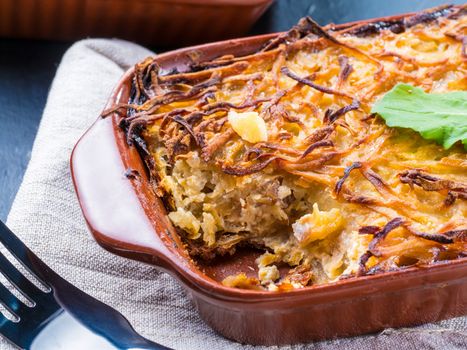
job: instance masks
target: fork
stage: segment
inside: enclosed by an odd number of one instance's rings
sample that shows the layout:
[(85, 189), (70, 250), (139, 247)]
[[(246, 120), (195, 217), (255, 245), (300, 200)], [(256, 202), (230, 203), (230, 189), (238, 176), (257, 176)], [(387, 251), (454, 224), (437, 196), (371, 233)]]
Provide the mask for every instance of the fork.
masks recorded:
[[(0, 252), (0, 271), (9, 282), (17, 291), (16, 295), (0, 282), (0, 302), (10, 317), (0, 312), (0, 334), (18, 348), (39, 350), (46, 349), (103, 349), (170, 349), (153, 342), (139, 335), (132, 327), (125, 317), (114, 309), (90, 296), (72, 285), (59, 276), (43, 262), (32, 252), (0, 221), (0, 242), (37, 281), (43, 286), (40, 288), (15, 267), (5, 255)], [(22, 298), (18, 297), (18, 291)]]

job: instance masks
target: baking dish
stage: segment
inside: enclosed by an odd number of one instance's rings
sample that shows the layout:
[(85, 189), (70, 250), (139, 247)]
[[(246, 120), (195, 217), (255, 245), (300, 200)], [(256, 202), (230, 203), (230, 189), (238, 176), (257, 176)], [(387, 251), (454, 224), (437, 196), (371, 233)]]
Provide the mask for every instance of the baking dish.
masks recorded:
[(151, 44), (170, 46), (186, 45), (243, 36), (271, 4), (273, 0), (112, 0), (5, 0), (0, 2), (0, 35), (7, 37), (52, 39), (67, 40), (85, 38), (91, 36), (116, 37)]
[[(309, 287), (284, 293), (276, 293), (228, 288), (218, 282), (226, 276), (248, 266), (254, 267), (255, 251), (241, 251), (231, 258), (220, 260), (209, 266), (197, 265), (188, 257), (178, 236), (166, 216), (164, 207), (152, 191), (138, 151), (127, 144), (125, 136), (118, 126), (119, 117), (114, 114), (111, 118), (99, 119), (78, 143), (72, 155), (73, 178), (83, 212), (90, 228), (99, 244), (116, 254), (158, 265), (179, 278), (205, 321), (224, 336), (242, 342), (254, 344), (285, 344), (373, 332), (388, 327), (404, 326), (437, 320), (465, 313), (467, 300), (467, 270), (465, 258), (428, 266), (344, 280), (329, 284)], [(190, 61), (188, 53), (195, 51), (201, 60), (232, 53), (239, 55), (252, 52), (277, 34), (268, 35), (205, 45), (176, 51), (158, 56), (155, 60), (166, 70), (176, 68), (181, 71)], [(131, 69), (124, 76), (113, 93), (108, 106), (129, 100), (132, 73)], [(358, 23), (374, 23), (374, 27), (404, 17), (400, 16)]]

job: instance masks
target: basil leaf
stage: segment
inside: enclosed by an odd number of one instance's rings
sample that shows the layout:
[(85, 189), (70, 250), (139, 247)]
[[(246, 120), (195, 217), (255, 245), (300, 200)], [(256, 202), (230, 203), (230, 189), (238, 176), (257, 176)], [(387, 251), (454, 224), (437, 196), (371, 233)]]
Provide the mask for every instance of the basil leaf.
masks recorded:
[(422, 137), (428, 140), (433, 140), (442, 145), (446, 150), (458, 141), (462, 142), (467, 151), (467, 91), (460, 91), (445, 93), (426, 93), (420, 88), (405, 84), (399, 83), (383, 96), (372, 108), (371, 112), (379, 114), (385, 121), (388, 126), (395, 127), (409, 128), (420, 133)]

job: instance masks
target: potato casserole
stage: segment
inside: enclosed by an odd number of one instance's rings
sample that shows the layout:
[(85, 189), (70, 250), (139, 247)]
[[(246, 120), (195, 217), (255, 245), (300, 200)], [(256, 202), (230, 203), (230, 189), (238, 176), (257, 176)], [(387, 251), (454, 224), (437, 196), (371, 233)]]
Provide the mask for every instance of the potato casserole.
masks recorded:
[(309, 18), (305, 18), (289, 31), (277, 36), (253, 54), (242, 56), (225, 55), (205, 62), (193, 51), (189, 71), (163, 70), (152, 57), (136, 65), (129, 104), (115, 106), (103, 114), (118, 112), (129, 142), (137, 145), (146, 163), (155, 192), (165, 203), (169, 217), (193, 258), (209, 261), (232, 254), (242, 247), (252, 247), (262, 252), (256, 261), (258, 269), (253, 276), (250, 271), (239, 271), (222, 282), (225, 286), (276, 291), (283, 291), (355, 277), (462, 258), (467, 255), (467, 158), (464, 146), (459, 142), (447, 150), (410, 129), (389, 127), (379, 115), (370, 112), (374, 103), (398, 83), (407, 83), (431, 93), (467, 90), (467, 8), (446, 6), (399, 20), (337, 27), (321, 27)]

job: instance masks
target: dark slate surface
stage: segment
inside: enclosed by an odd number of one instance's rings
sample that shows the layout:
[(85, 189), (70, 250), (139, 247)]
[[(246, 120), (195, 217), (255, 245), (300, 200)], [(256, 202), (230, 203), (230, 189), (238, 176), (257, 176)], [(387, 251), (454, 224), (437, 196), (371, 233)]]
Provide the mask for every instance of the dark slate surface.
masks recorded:
[[(0, 39), (0, 168), (0, 220), (5, 219), (20, 183), (30, 156), (30, 152), (44, 106), (50, 85), (61, 57), (71, 43), (25, 40)], [(273, 32), (286, 30), (297, 22), (299, 18), (309, 14), (322, 25), (332, 22), (340, 23), (424, 9), (446, 3), (440, 0), (295, 0), (277, 0), (252, 29), (251, 34)], [(162, 48), (153, 48), (156, 52), (161, 52)], [(451, 1), (460, 5), (464, 1)]]
[(302, 17), (307, 15), (313, 17), (319, 24), (324, 25), (332, 22), (337, 24), (360, 20), (410, 12), (426, 9), (444, 4), (461, 4), (466, 1), (432, 0), (278, 0), (265, 14), (253, 29), (254, 32), (261, 33), (287, 30), (293, 25)]
[(35, 41), (0, 39), (0, 160), (0, 220), (5, 219), (20, 183), (29, 159), (31, 149), (45, 103), (50, 85), (61, 57), (70, 44)]

